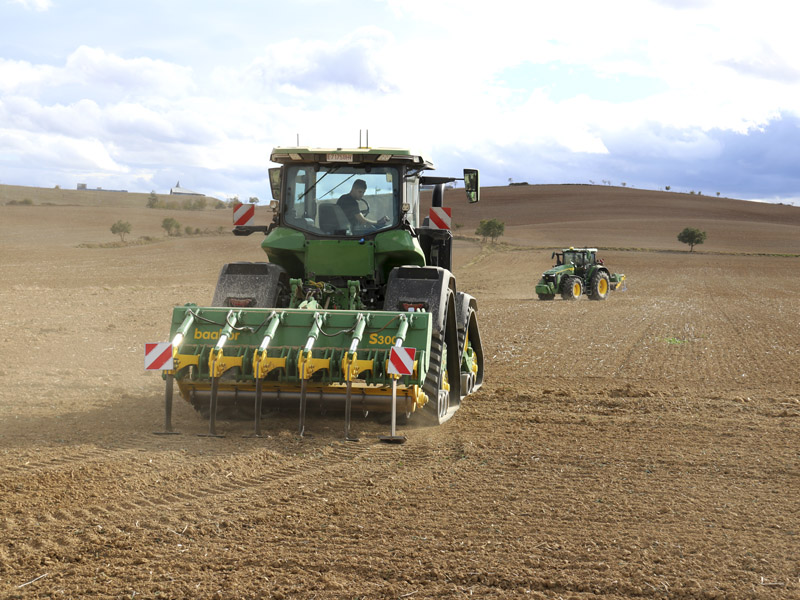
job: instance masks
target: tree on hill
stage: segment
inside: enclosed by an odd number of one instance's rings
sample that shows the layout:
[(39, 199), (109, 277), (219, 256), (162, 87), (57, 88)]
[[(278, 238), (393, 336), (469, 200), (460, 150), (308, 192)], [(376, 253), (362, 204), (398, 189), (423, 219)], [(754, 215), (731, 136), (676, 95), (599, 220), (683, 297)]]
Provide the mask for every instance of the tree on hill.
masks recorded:
[(707, 235), (705, 231), (700, 231), (699, 229), (687, 227), (677, 235), (677, 239), (681, 242), (690, 245), (690, 252), (692, 252), (694, 245), (702, 244), (706, 240)]
[(125, 235), (131, 233), (132, 227), (129, 222), (123, 222), (121, 219), (111, 225), (111, 232), (114, 234), (120, 235), (121, 241), (124, 242), (125, 240)]
[(181, 227), (180, 223), (174, 218), (168, 217), (163, 220), (161, 226), (166, 232), (168, 236), (178, 235), (180, 231)]
[(148, 197), (146, 206), (149, 208), (155, 208), (159, 207), (159, 199), (155, 191), (151, 191)]
[(496, 219), (491, 219), (489, 220), (481, 220), (479, 225), (475, 232), (478, 235), (482, 236), (483, 241), (486, 241), (487, 237), (491, 238), (493, 244), (498, 237), (502, 236), (504, 232), (504, 223), (499, 221)]

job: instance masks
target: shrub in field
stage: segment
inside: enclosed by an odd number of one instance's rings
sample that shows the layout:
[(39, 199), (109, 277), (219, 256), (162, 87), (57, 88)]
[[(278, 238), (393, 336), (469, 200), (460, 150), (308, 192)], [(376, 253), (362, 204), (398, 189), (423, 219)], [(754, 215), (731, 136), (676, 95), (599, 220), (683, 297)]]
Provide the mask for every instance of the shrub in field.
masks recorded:
[(703, 243), (707, 236), (706, 231), (700, 231), (699, 229), (687, 227), (678, 234), (677, 239), (681, 242), (690, 245), (690, 252), (692, 252), (694, 245), (698, 245)]
[(113, 224), (112, 223), (111, 230), (112, 234), (120, 235), (121, 241), (124, 242), (125, 240), (125, 235), (129, 234), (132, 230), (132, 225), (128, 222), (124, 222), (121, 220), (119, 220)]
[(166, 232), (168, 236), (172, 236), (179, 235), (180, 233), (181, 226), (179, 222), (173, 218), (169, 217), (163, 220), (161, 226)]
[(488, 236), (492, 241), (494, 243), (498, 237), (502, 236), (504, 232), (504, 223), (499, 221), (496, 219), (485, 220), (481, 220), (479, 225), (475, 232), (478, 235), (482, 236), (484, 242)]

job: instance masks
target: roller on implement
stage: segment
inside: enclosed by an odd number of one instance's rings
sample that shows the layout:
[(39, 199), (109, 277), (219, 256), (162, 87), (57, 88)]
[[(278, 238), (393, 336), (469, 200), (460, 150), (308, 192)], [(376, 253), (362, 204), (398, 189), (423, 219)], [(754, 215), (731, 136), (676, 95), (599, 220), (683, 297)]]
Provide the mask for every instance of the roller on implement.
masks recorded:
[[(299, 435), (304, 435), (307, 410), (344, 411), (346, 439), (350, 439), (351, 413), (392, 413), (392, 440), (397, 413), (425, 424), (442, 424), (458, 409), (463, 398), (480, 387), (483, 380), (483, 357), (475, 298), (456, 289), (456, 280), (451, 270), (453, 237), (449, 228), (450, 210), (442, 205), (445, 185), (461, 178), (424, 176), (434, 165), (407, 150), (384, 148), (331, 149), (275, 148), (270, 159), (282, 166), (270, 169), (272, 220), (268, 225), (236, 225), (234, 235), (265, 234), (262, 245), (269, 262), (236, 262), (223, 265), (210, 306), (187, 305), (174, 308), (171, 328), (172, 368), (163, 372), (166, 381), (165, 430), (171, 432), (172, 387), (176, 384), (181, 396), (209, 419), (209, 435), (215, 436), (217, 415), (253, 417), (255, 435), (261, 435), (261, 420), (267, 409), (297, 410)], [(465, 168), (463, 176), (468, 203), (479, 201), (479, 171)], [(420, 219), (420, 186), (432, 186), (430, 216)]]

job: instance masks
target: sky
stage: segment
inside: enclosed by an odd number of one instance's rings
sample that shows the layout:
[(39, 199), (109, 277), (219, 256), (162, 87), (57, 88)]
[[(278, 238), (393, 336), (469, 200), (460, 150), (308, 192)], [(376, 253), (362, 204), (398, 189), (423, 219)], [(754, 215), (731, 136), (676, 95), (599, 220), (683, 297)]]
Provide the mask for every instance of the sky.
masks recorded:
[(224, 0), (0, 0), (0, 184), (71, 188), (82, 182), (93, 188), (165, 193), (175, 185), (219, 198), (268, 198), (269, 151), (278, 146), (355, 147), (369, 135), (370, 146), (408, 148), (433, 161), (440, 175), (459, 176), (464, 167), (480, 168), (482, 185), (582, 183), (689, 192), (800, 205), (800, 43), (791, 1), (779, 0), (563, 0), (559, 2), (532, 0)]

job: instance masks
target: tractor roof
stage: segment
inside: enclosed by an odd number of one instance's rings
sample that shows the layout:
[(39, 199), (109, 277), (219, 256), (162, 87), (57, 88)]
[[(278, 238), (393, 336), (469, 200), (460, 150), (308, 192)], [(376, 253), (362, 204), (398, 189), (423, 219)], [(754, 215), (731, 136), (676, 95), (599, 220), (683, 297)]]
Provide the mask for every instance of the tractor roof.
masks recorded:
[(597, 252), (597, 248), (579, 248), (569, 247), (571, 248), (562, 249), (562, 252), (587, 252), (585, 251), (592, 252)]
[(433, 164), (419, 155), (412, 154), (409, 150), (393, 148), (372, 148), (366, 147), (354, 148), (275, 147), (270, 157), (270, 161), (282, 164), (300, 163), (339, 164), (343, 163), (354, 164), (399, 164), (412, 165), (422, 169), (434, 169)]

